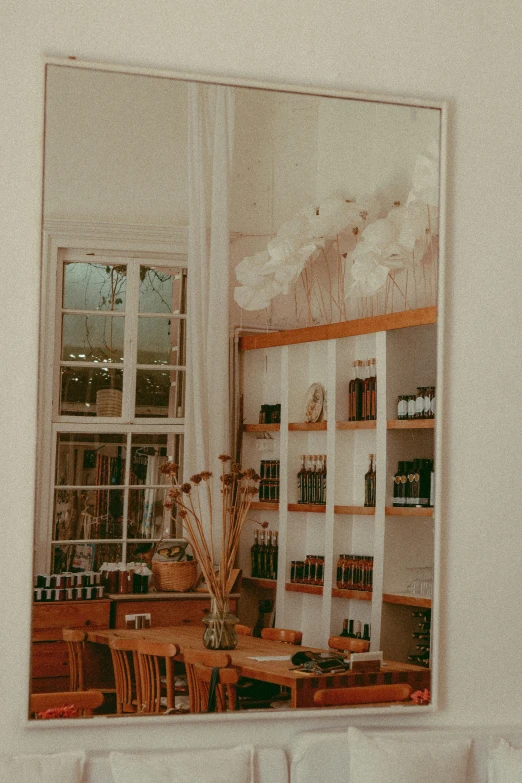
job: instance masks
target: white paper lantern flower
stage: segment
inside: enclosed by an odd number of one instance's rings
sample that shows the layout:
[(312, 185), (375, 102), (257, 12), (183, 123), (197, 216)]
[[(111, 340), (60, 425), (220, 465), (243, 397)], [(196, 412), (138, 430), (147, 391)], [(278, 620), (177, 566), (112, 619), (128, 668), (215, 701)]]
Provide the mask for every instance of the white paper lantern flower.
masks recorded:
[(415, 163), (409, 200), (419, 200), (423, 201), (431, 207), (438, 208), (439, 200), (439, 148), (437, 142), (432, 142), (425, 153), (418, 155)]
[(234, 292), (234, 299), (241, 309), (251, 311), (261, 310), (268, 307), (273, 298), (282, 292), (282, 286), (275, 282), (272, 277), (265, 277), (265, 285), (253, 286), (243, 286), (235, 287)]
[(340, 196), (331, 196), (320, 203), (318, 208), (308, 213), (309, 217), (310, 230), (313, 237), (322, 237), (326, 239), (331, 239), (344, 231), (351, 229), (356, 226), (362, 226), (364, 220), (361, 215), (361, 210), (357, 204), (346, 200)]
[(252, 256), (246, 257), (239, 262), (235, 268), (236, 278), (238, 282), (246, 286), (259, 286), (264, 284), (266, 275), (271, 273), (266, 267), (270, 260), (269, 252), (265, 250), (257, 253)]
[(351, 267), (350, 274), (347, 278), (346, 283), (348, 289), (346, 292), (346, 297), (370, 297), (377, 293), (385, 284), (389, 273), (389, 269), (381, 263), (381, 258), (380, 254), (373, 251), (370, 251), (358, 256)]

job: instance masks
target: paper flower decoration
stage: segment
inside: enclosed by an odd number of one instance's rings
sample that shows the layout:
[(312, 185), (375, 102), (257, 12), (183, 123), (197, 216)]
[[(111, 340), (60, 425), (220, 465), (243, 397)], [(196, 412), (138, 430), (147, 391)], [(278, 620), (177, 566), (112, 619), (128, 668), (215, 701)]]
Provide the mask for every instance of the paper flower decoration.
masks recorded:
[(411, 693), (410, 697), (414, 703), (422, 705), (426, 705), (430, 703), (431, 699), (431, 695), (429, 689), (425, 689), (422, 691), (419, 690)]
[[(291, 220), (282, 225), (273, 239), (268, 242), (266, 250), (244, 259), (236, 266), (237, 281), (242, 284), (234, 289), (234, 299), (243, 310), (264, 310), (277, 295), (287, 293), (298, 280), (306, 266), (318, 257), (318, 251), (326, 247), (326, 243), (342, 236), (358, 236), (357, 246), (345, 254), (337, 244), (339, 279), (344, 282), (344, 297), (370, 297), (378, 293), (384, 286), (390, 273), (404, 269), (411, 269), (423, 259), (432, 237), (438, 230), (438, 206), (439, 172), (438, 148), (434, 142), (424, 155), (418, 155), (414, 168), (411, 189), (404, 206), (395, 205), (383, 219), (380, 201), (375, 195), (361, 195), (354, 202), (339, 195), (331, 195), (315, 207), (304, 208)], [(312, 311), (315, 304), (309, 300), (309, 306)]]

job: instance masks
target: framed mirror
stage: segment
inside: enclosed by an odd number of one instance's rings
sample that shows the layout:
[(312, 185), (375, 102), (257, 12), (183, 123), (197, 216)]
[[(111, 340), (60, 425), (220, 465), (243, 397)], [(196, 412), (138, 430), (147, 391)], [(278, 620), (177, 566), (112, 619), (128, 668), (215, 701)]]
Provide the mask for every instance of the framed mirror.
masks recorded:
[[(202, 709), (195, 695), (194, 667), (182, 651), (198, 645), (212, 608), (208, 589), (190, 564), (172, 580), (163, 564), (188, 554), (201, 562), (203, 551), (176, 546), (186, 533), (183, 519), (171, 512), (169, 463), (176, 462), (185, 481), (207, 469), (194, 445), (198, 431), (208, 432), (208, 447), (228, 443), (233, 460), (257, 472), (256, 493), (244, 519), (227, 596), (240, 633), (228, 660), (229, 696), (217, 708), (239, 706), (239, 716), (309, 715), (309, 709), (431, 710), (436, 702), (438, 551), (437, 507), (441, 408), (434, 403), (441, 384), (445, 107), (441, 104), (145, 71), (51, 59), (46, 66), (45, 147), (39, 422), (40, 465), (35, 526), (32, 694), (101, 689), (105, 700), (95, 715), (166, 712), (188, 720)], [(171, 676), (177, 692), (160, 688), (154, 707), (145, 708), (136, 641), (162, 643), (162, 678)], [(134, 686), (122, 696), (122, 682), (128, 674)], [(208, 696), (203, 673), (198, 692)]]

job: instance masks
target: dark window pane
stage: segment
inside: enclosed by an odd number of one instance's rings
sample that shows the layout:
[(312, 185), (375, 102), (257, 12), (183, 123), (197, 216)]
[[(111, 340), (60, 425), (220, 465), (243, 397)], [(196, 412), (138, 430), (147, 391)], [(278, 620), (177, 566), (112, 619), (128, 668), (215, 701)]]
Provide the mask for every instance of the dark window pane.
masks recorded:
[(124, 310), (125, 306), (126, 285), (127, 269), (125, 265), (110, 265), (90, 263), (77, 263), (69, 262), (64, 264), (63, 299), (63, 307), (67, 309), (90, 310)]
[[(121, 416), (121, 392), (123, 380), (123, 370), (108, 367), (88, 368), (64, 366), (61, 370), (61, 392), (60, 415), (90, 416)], [(112, 394), (105, 394), (98, 396), (98, 391), (111, 389)], [(97, 406), (99, 402), (99, 410)]]

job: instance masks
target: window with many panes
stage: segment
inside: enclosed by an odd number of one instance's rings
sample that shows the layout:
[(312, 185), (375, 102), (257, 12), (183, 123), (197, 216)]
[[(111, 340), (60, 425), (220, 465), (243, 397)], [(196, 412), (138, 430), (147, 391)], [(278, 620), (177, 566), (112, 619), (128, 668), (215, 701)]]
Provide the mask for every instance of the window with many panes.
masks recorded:
[(59, 251), (57, 255), (54, 342), (49, 370), (53, 384), (44, 436), (50, 440), (52, 457), (42, 489), (41, 514), (48, 513), (47, 538), (50, 549), (48, 566), (53, 574), (83, 567), (98, 570), (102, 562), (132, 562), (137, 545), (177, 534), (163, 504), (167, 483), (159, 468), (170, 459), (182, 464), (186, 349), (186, 270), (178, 259), (122, 257), (113, 252)]

